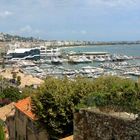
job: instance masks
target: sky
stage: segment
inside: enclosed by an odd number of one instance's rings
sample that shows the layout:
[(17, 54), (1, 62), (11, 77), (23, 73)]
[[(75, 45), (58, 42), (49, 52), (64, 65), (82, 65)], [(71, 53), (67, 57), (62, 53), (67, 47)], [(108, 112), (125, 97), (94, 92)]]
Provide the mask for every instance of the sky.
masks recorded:
[(77, 40), (108, 41), (129, 40), (127, 41), (134, 40), (140, 40), (140, 0), (0, 0), (0, 32), (8, 33), (13, 34), (24, 36), (28, 36), (39, 37), (43, 39), (54, 40)]

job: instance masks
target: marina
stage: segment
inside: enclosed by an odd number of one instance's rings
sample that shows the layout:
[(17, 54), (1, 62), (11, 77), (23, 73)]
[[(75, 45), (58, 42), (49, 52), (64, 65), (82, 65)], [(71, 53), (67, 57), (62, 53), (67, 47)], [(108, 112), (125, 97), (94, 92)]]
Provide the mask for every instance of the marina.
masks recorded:
[[(110, 51), (113, 47), (117, 47), (115, 46), (111, 47), (107, 46), (104, 46), (105, 49), (102, 51), (101, 46), (97, 48), (101, 50), (99, 51), (98, 51), (96, 46), (91, 47), (86, 47), (60, 48), (51, 48), (51, 49), (44, 46), (37, 46), (39, 47), (29, 48), (13, 48), (8, 50), (4, 60), (7, 67), (15, 67), (20, 68), (23, 72), (42, 79), (46, 78), (48, 76), (53, 76), (58, 77), (60, 78), (65, 76), (69, 78), (73, 78), (79, 76), (91, 78), (98, 78), (99, 76), (108, 75), (113, 75), (120, 76), (126, 78), (132, 78), (137, 79), (140, 75), (140, 70), (139, 55), (122, 54), (122, 52), (112, 53), (114, 52), (108, 51), (107, 51), (110, 47)], [(92, 51), (88, 51), (88, 49), (92, 49)], [(3, 61), (0, 62), (3, 63)], [(140, 46), (135, 46), (138, 47)]]

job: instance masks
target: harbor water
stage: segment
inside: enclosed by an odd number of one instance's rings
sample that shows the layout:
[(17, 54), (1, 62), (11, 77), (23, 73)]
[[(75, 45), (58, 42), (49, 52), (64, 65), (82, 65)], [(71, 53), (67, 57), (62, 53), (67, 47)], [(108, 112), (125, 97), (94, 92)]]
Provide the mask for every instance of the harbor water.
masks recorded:
[[(78, 75), (90, 78), (98, 78), (99, 76), (106, 75), (112, 75), (124, 77), (128, 78), (132, 78), (136, 80), (140, 77), (140, 45), (101, 45), (95, 46), (77, 46), (60, 48), (60, 50), (62, 54), (63, 59), (67, 59), (60, 64), (52, 63), (46, 59), (41, 60), (39, 63), (34, 61), (32, 62), (36, 63), (31, 65), (28, 61), (27, 65), (23, 60), (23, 64), (22, 61), (18, 61), (17, 64), (24, 72), (40, 78), (44, 78), (48, 76), (52, 76), (59, 77), (68, 76), (69, 78), (73, 78)], [(93, 60), (89, 62), (75, 63), (70, 63), (70, 61), (66, 57), (70, 52), (74, 52), (78, 54), (83, 54), (87, 52), (94, 53), (104, 52), (110, 55), (125, 56), (132, 59), (126, 59), (122, 61), (117, 61), (107, 60), (103, 61), (97, 60)], [(12, 66), (11, 64), (10, 67)]]
[[(78, 52), (76, 53), (80, 52), (78, 53), (83, 52), (107, 52), (111, 54), (125, 55), (129, 56), (140, 57), (140, 44), (136, 44), (132, 45), (102, 45), (86, 46), (77, 46), (66, 48), (64, 48), (61, 50), (67, 53), (68, 52)], [(69, 65), (65, 64), (65, 66), (69, 68), (73, 68), (77, 69), (87, 65), (88, 65), (90, 64), (82, 63), (84, 64), (73, 65)], [(130, 62), (138, 64), (140, 64), (140, 59), (136, 59), (132, 61), (130, 61)], [(99, 62), (94, 62), (89, 65), (96, 66), (97, 66), (101, 63)]]

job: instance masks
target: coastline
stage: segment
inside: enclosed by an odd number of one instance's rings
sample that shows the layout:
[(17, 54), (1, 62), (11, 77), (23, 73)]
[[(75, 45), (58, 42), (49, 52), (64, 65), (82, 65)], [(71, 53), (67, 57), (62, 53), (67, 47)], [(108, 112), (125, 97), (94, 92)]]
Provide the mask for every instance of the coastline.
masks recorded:
[(82, 46), (70, 46), (58, 47), (58, 48), (62, 49), (73, 48), (78, 47), (82, 47), (93, 46), (91, 45), (84, 45), (86, 46), (80, 45)]
[[(80, 48), (93, 47), (94, 46), (95, 47), (100, 46), (98, 47), (103, 46), (110, 46), (110, 47), (119, 45), (123, 45), (124, 47), (124, 45), (129, 46), (136, 45), (140, 45), (140, 43), (136, 44), (134, 43), (132, 44), (106, 44), (98, 45), (100, 44), (96, 45), (98, 44), (90, 45), (80, 45), (66, 46), (62, 46), (64, 47), (58, 46), (59, 50), (60, 49), (75, 48)], [(55, 47), (56, 47), (56, 46), (55, 45)]]

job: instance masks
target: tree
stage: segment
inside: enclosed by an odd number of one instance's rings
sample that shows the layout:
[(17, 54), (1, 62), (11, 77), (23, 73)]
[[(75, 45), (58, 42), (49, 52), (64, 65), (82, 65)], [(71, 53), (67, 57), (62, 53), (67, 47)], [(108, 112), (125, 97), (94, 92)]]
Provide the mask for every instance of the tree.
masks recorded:
[(51, 139), (58, 139), (67, 135), (73, 133), (73, 112), (75, 107), (80, 101), (84, 96), (88, 94), (92, 88), (91, 87), (92, 83), (91, 85), (88, 79), (78, 78), (73, 80), (69, 80), (65, 77), (64, 79), (57, 79), (50, 77), (46, 79), (44, 84), (38, 89), (37, 94), (32, 97), (33, 111), (36, 115), (39, 120), (38, 120), (47, 130), (50, 135)]
[(20, 93), (18, 88), (10, 86), (10, 87), (5, 88), (3, 91), (4, 98), (8, 99), (12, 102), (15, 102), (19, 100), (20, 98), (21, 100), (21, 93)]
[(19, 76), (17, 76), (17, 81), (16, 82), (18, 86), (21, 84), (21, 77)]
[(121, 78), (109, 76), (110, 77), (102, 77), (94, 81), (95, 90), (93, 91), (87, 96), (83, 100), (79, 105), (80, 106), (91, 107), (95, 106), (101, 108), (99, 107), (103, 107), (105, 111), (106, 109), (110, 110), (119, 111), (124, 111), (132, 113), (138, 113), (140, 110), (140, 84), (135, 82), (136, 81)]
[(21, 98), (27, 98), (25, 97), (34, 96), (32, 95), (36, 94), (36, 89), (35, 89), (31, 86), (27, 86), (23, 88), (22, 91)]
[(36, 115), (38, 119), (38, 122), (42, 124), (47, 130), (50, 135), (50, 139), (58, 139), (73, 133), (73, 112), (80, 107), (98, 107), (105, 110), (110, 111), (108, 110), (120, 111), (137, 112), (140, 108), (140, 87), (138, 83), (138, 85), (132, 80), (125, 79), (116, 77), (109, 76), (107, 77), (101, 77), (95, 80), (78, 77), (72, 80), (69, 80), (65, 77), (64, 79), (56, 79), (49, 76), (42, 85), (37, 89), (36, 93), (32, 97), (32, 105), (33, 111)]

